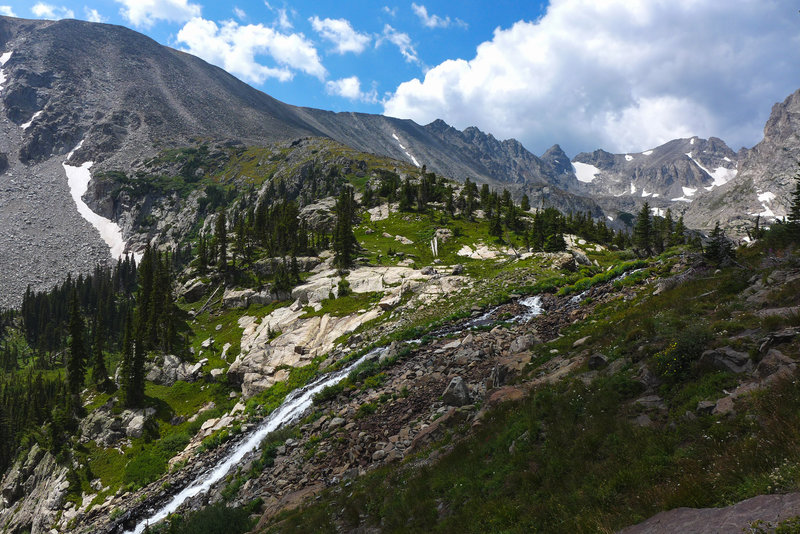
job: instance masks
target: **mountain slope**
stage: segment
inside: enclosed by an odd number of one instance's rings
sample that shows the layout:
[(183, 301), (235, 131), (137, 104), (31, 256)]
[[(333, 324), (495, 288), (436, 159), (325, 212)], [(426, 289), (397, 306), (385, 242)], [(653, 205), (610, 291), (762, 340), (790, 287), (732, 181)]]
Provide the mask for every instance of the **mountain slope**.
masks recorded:
[[(389, 156), (447, 176), (495, 184), (520, 181), (544, 174), (541, 161), (515, 142), (505, 140), (497, 153), (498, 142), (485, 143), (487, 136), (472, 130), (462, 138), (438, 135), (436, 126), (423, 127), (411, 121), (375, 115), (330, 112), (286, 105), (247, 85), (222, 70), (188, 54), (164, 47), (147, 37), (123, 27), (70, 20), (53, 22), (0, 17), (0, 50), (6, 63), (2, 66), (5, 82), (0, 93), (4, 109), (4, 136), (0, 141), (0, 184), (9, 207), (0, 211), (0, 224), (6, 231), (0, 235), (0, 270), (8, 274), (0, 284), (0, 305), (17, 304), (27, 283), (41, 290), (72, 272), (86, 272), (95, 262), (105, 260), (99, 235), (71, 208), (62, 165), (67, 154), (75, 150), (71, 165), (92, 161), (91, 173), (130, 168), (155, 156), (164, 148), (188, 146), (195, 139), (260, 145), (307, 136), (326, 136), (359, 150)], [(67, 230), (56, 232), (42, 221), (42, 206), (51, 206), (49, 217), (62, 221)], [(51, 251), (44, 262), (33, 245), (43, 241)], [(16, 246), (21, 240), (32, 246)]]
[(735, 228), (739, 235), (745, 235), (747, 230), (751, 228), (757, 214), (767, 223), (787, 215), (790, 202), (790, 196), (795, 184), (793, 178), (797, 172), (800, 159), (800, 89), (774, 106), (764, 129), (764, 137), (753, 149), (744, 152), (738, 175), (724, 186), (705, 195), (702, 203), (693, 204), (686, 214), (686, 222), (696, 227), (711, 228), (717, 220), (724, 226)]

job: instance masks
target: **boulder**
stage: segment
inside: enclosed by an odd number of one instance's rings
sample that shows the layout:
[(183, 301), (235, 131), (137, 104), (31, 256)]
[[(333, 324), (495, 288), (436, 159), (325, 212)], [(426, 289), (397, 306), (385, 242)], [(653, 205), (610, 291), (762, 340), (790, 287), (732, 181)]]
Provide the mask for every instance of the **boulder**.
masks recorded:
[(125, 430), (126, 435), (130, 438), (138, 438), (142, 437), (145, 422), (145, 418), (143, 414), (139, 414), (134, 416), (128, 423)]
[(93, 411), (82, 420), (80, 424), (81, 443), (86, 443), (90, 441), (95, 441), (99, 446), (106, 447), (111, 447), (124, 438), (126, 434), (123, 430), (122, 418), (112, 413), (113, 401), (109, 402)]
[(195, 278), (185, 283), (177, 293), (178, 297), (183, 297), (188, 302), (195, 302), (204, 296), (208, 292), (209, 285), (200, 278)]
[(509, 350), (513, 353), (517, 353), (525, 351), (531, 347), (541, 342), (537, 338), (530, 334), (526, 334), (516, 338), (511, 342)]
[(751, 372), (753, 369), (753, 364), (748, 354), (744, 352), (737, 351), (731, 347), (723, 347), (721, 348), (708, 350), (702, 353), (700, 360), (700, 364), (709, 366), (719, 370), (730, 371), (736, 373)]
[(585, 337), (578, 339), (574, 342), (572, 346), (573, 348), (577, 348), (584, 345), (590, 338), (592, 336), (585, 336)]
[(593, 264), (586, 254), (582, 251), (578, 249), (571, 249), (570, 251), (575, 261), (575, 263), (579, 265), (590, 266)]
[(334, 226), (335, 221), (334, 210), (336, 202), (336, 197), (327, 197), (312, 204), (308, 204), (301, 209), (299, 216), (301, 220), (305, 221), (310, 228), (318, 232), (324, 232), (328, 233), (332, 231)]
[(711, 414), (716, 407), (717, 403), (713, 401), (707, 401), (699, 401), (696, 410), (698, 413), (705, 414)]
[(235, 290), (227, 289), (223, 295), (222, 302), (224, 308), (245, 308), (249, 306), (251, 297), (257, 293), (253, 289)]
[(434, 235), (440, 242), (445, 243), (451, 239), (452, 239), (453, 235), (452, 230), (445, 228), (440, 228), (436, 230)]
[(548, 254), (551, 262), (551, 268), (554, 270), (566, 270), (572, 272), (577, 269), (575, 258), (572, 254), (565, 252), (558, 253), (554, 253)]
[(163, 359), (160, 364), (157, 362), (150, 367), (146, 377), (147, 380), (160, 385), (172, 386), (176, 381), (194, 382), (199, 379), (201, 375), (201, 368), (208, 360), (205, 358), (194, 364), (183, 361), (175, 355), (163, 355)]
[(466, 384), (460, 376), (455, 376), (450, 382), (443, 394), (443, 401), (446, 405), (458, 407), (466, 405), (471, 403), (470, 394)]
[(378, 306), (385, 311), (391, 310), (399, 305), (401, 301), (401, 297), (400, 292), (392, 295), (388, 295), (378, 302)]
[(346, 420), (340, 417), (336, 417), (331, 420), (329, 424), (329, 428), (332, 429), (338, 428), (346, 424)]
[(510, 373), (508, 367), (504, 365), (497, 365), (492, 368), (489, 379), (489, 388), (498, 388), (505, 385), (507, 379)]
[(769, 349), (758, 364), (753, 374), (759, 378), (763, 379), (781, 372), (788, 373), (792, 371), (796, 368), (796, 363), (790, 358), (777, 349)]
[(457, 264), (453, 266), (451, 273), (453, 275), (461, 275), (463, 274), (465, 269), (463, 264)]
[(591, 370), (596, 370), (604, 368), (608, 363), (608, 358), (604, 355), (600, 353), (593, 353), (589, 358), (587, 362), (588, 368)]

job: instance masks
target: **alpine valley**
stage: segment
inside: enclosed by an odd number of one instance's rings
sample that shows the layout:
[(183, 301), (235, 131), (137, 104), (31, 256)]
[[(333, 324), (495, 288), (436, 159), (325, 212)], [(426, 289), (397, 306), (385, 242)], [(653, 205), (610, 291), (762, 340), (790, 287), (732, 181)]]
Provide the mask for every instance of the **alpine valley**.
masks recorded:
[(500, 140), (473, 127), (460, 131), (440, 120), (424, 125), (380, 115), (333, 112), (284, 104), (192, 55), (169, 48), (125, 27), (71, 20), (47, 21), (0, 17), (0, 533), (533, 532), (796, 532), (800, 523), (800, 305), (800, 177), (800, 90), (774, 106), (758, 145), (733, 151), (722, 139), (683, 138), (634, 153), (585, 152), (570, 158), (557, 143), (538, 157), (514, 139)]

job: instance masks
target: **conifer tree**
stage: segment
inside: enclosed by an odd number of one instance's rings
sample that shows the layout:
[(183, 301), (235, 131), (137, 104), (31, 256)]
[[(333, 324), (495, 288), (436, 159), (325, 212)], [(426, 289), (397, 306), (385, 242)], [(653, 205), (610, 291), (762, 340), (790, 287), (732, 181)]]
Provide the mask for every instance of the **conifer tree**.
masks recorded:
[(796, 183), (794, 192), (792, 194), (790, 206), (787, 216), (787, 226), (791, 237), (795, 240), (800, 240), (800, 171), (799, 169), (794, 178)]
[(130, 385), (128, 389), (127, 403), (128, 407), (142, 407), (144, 403), (145, 375), (145, 323), (143, 318), (140, 318), (135, 326), (135, 333), (131, 366)]
[(681, 214), (675, 224), (675, 226), (671, 236), (671, 243), (674, 245), (681, 245), (685, 244), (685, 233), (686, 229), (683, 221), (683, 217)]
[(109, 380), (108, 373), (105, 363), (105, 358), (103, 352), (103, 330), (99, 320), (96, 318), (95, 323), (92, 353), (92, 380), (98, 389), (102, 391), (108, 391), (111, 385)]
[(221, 210), (218, 215), (215, 226), (215, 238), (218, 257), (217, 263), (219, 272), (224, 273), (227, 269), (227, 228), (225, 211)]
[(634, 245), (639, 251), (647, 256), (652, 255), (652, 220), (651, 220), (649, 203), (645, 202), (637, 217), (633, 237)]
[(523, 194), (521, 201), (520, 208), (523, 212), (527, 212), (531, 210), (530, 202), (529, 198), (527, 194)]
[(354, 214), (354, 200), (352, 187), (344, 187), (341, 191), (335, 207), (336, 219), (333, 238), (334, 258), (334, 265), (340, 269), (346, 269), (353, 265), (357, 247), (357, 242), (352, 229), (352, 218)]
[(131, 311), (129, 310), (126, 317), (123, 339), (122, 360), (121, 360), (119, 376), (120, 397), (124, 405), (129, 406), (133, 406), (135, 394), (131, 392), (132, 384), (132, 373), (134, 353), (133, 319)]
[(78, 396), (84, 381), (86, 357), (83, 341), (83, 323), (78, 302), (77, 292), (73, 291), (70, 301), (69, 324), (70, 340), (67, 365), (67, 378), (68, 390), (71, 395)]
[(715, 227), (710, 236), (710, 240), (705, 250), (704, 255), (707, 259), (716, 264), (721, 264), (732, 258), (734, 254), (731, 244), (725, 236), (724, 232), (720, 227), (719, 222), (716, 222)]

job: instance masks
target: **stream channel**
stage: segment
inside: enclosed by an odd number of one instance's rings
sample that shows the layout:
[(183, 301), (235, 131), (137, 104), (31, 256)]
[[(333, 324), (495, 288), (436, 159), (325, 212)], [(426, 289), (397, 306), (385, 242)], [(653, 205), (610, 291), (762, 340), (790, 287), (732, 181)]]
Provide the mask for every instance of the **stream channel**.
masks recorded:
[[(175, 495), (163, 506), (156, 510), (149, 510), (148, 515), (138, 522), (135, 528), (125, 534), (141, 534), (147, 526), (155, 524), (177, 511), (186, 500), (208, 490), (227, 475), (229, 471), (240, 463), (247, 454), (259, 448), (264, 438), (270, 433), (285, 425), (291, 424), (300, 419), (312, 403), (314, 395), (326, 387), (337, 384), (359, 365), (365, 361), (378, 358), (389, 346), (383, 346), (374, 349), (346, 367), (323, 376), (309, 384), (290, 393), (279, 407), (266, 417), (251, 434), (235, 446), (229, 453), (216, 467), (196, 479)], [(432, 333), (432, 337), (437, 338), (458, 334), (464, 331), (489, 326), (497, 321), (491, 317), (501, 306), (496, 306), (479, 316), (468, 320), (455, 328), (447, 326)], [(543, 312), (541, 296), (521, 298), (517, 303), (526, 309), (521, 314), (506, 320), (510, 322), (525, 323)], [(419, 343), (420, 340), (412, 340), (405, 343)]]

